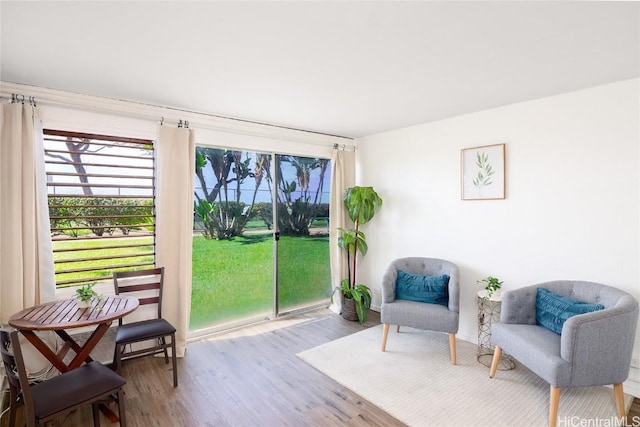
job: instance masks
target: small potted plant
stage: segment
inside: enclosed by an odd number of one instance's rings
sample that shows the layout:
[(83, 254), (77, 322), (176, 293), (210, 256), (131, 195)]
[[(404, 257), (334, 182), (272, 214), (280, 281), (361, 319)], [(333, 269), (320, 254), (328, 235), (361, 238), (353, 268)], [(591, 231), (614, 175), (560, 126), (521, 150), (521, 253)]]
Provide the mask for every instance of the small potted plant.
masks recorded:
[(91, 307), (91, 303), (93, 298), (97, 298), (95, 299), (100, 300), (104, 297), (93, 289), (94, 283), (90, 283), (82, 286), (76, 289), (76, 295), (77, 303), (79, 308), (87, 308)]
[(500, 290), (503, 282), (495, 277), (489, 276), (485, 278), (477, 281), (477, 283), (485, 286), (486, 296), (483, 298), (487, 299), (491, 299), (494, 294), (499, 293), (498, 291)]

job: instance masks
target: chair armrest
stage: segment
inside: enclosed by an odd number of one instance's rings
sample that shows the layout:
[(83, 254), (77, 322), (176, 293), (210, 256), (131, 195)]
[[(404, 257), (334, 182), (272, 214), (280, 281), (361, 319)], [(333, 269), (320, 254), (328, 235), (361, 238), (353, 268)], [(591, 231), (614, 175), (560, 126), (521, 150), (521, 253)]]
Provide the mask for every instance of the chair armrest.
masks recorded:
[(607, 384), (616, 384), (624, 382), (628, 377), (639, 310), (637, 301), (630, 296), (623, 298), (613, 307), (598, 311), (574, 316), (567, 320), (562, 328), (560, 354), (562, 358), (571, 364), (573, 373), (571, 381), (571, 386)]
[(395, 267), (393, 268), (389, 267), (386, 271), (383, 277), (382, 282), (382, 303), (392, 303), (395, 299), (395, 291), (397, 276), (397, 271)]
[(448, 288), (448, 309), (453, 312), (459, 313), (460, 288), (459, 283), (459, 268), (452, 263), (449, 263), (449, 270), (446, 274), (450, 276)]
[(507, 324), (523, 324), (536, 325), (536, 301), (537, 285), (535, 285), (504, 292), (502, 295), (500, 322)]

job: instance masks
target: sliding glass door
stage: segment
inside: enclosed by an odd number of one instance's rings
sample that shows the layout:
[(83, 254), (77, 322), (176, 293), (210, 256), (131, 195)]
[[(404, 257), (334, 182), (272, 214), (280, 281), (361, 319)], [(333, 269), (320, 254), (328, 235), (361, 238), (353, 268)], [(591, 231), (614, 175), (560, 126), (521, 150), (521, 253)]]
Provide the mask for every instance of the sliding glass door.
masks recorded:
[(197, 146), (194, 203), (194, 224), (190, 331), (250, 318), (267, 318), (273, 313), (273, 279), (274, 275), (272, 194), (271, 187), (271, 154)]
[(327, 301), (330, 288), (330, 275), (328, 238), (329, 160), (280, 155), (209, 147), (196, 147), (196, 156), (191, 314), (190, 331), (214, 328), (219, 329), (237, 324), (273, 317), (281, 313)]
[(302, 307), (319, 304), (327, 299), (330, 294), (329, 231), (328, 225), (329, 215), (329, 184), (330, 177), (329, 160), (295, 156), (287, 156), (277, 155), (276, 160), (276, 168), (278, 184), (277, 191), (277, 221), (279, 236), (277, 248), (277, 308), (279, 313), (292, 311)]

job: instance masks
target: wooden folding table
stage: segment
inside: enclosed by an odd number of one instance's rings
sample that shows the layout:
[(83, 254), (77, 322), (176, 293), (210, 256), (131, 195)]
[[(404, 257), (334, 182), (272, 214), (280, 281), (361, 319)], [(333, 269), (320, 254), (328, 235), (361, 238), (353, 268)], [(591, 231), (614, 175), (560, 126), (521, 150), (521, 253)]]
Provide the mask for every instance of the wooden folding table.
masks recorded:
[[(139, 303), (137, 298), (122, 296), (107, 296), (100, 300), (95, 302), (91, 308), (79, 308), (75, 299), (70, 299), (50, 302), (25, 309), (11, 316), (9, 320), (9, 324), (20, 331), (35, 348), (55, 366), (61, 373), (74, 369), (91, 360), (90, 354), (111, 325), (113, 321), (130, 313), (138, 307)], [(64, 341), (61, 349), (56, 353), (36, 335), (37, 331), (53, 331)], [(81, 345), (74, 340), (65, 330), (89, 326), (96, 326), (87, 341)], [(75, 357), (66, 364), (64, 360), (69, 350), (75, 351)]]
[[(76, 368), (92, 360), (90, 353), (109, 329), (113, 321), (130, 313), (139, 306), (138, 298), (123, 296), (107, 296), (97, 301), (89, 308), (79, 308), (75, 299), (70, 299), (50, 302), (25, 309), (11, 316), (9, 320), (9, 324), (20, 331), (32, 345), (62, 373)], [(35, 333), (39, 331), (53, 331), (64, 341), (62, 346), (56, 353)], [(90, 326), (96, 326), (88, 340), (81, 345), (72, 338), (65, 330)], [(119, 419), (109, 408), (102, 406), (103, 412), (114, 422)], [(73, 350), (76, 354), (67, 364), (65, 360), (69, 350)]]

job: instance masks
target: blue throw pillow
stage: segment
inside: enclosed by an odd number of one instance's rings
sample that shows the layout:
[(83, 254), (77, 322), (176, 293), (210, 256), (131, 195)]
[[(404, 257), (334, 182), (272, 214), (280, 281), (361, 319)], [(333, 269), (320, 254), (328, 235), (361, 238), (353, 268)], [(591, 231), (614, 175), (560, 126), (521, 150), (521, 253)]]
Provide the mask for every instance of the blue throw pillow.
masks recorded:
[(604, 305), (581, 302), (577, 300), (553, 293), (543, 288), (537, 288), (536, 303), (536, 323), (558, 334), (561, 334), (564, 322), (571, 317), (577, 315), (604, 309)]
[(448, 285), (450, 277), (448, 275), (432, 276), (425, 276), (407, 273), (401, 270), (397, 270), (396, 291), (396, 299), (401, 299), (428, 303), (439, 304), (446, 306), (448, 305)]

